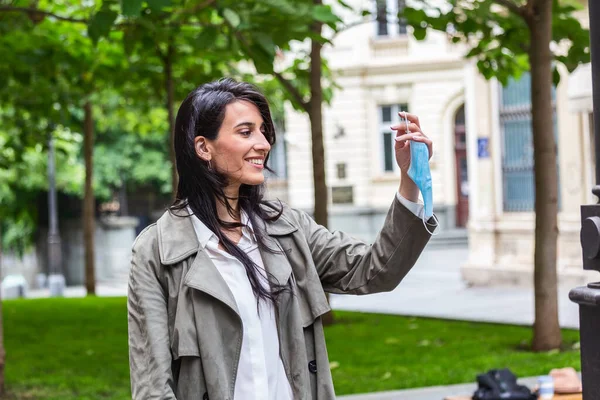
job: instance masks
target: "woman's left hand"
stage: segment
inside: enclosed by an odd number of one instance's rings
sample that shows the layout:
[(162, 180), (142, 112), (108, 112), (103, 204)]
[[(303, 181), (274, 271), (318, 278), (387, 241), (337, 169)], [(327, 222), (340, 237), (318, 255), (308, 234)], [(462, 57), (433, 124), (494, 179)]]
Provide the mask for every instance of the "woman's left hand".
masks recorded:
[[(403, 112), (398, 112), (401, 119), (400, 124), (392, 125), (391, 129), (396, 131), (395, 144), (395, 151), (396, 161), (403, 175), (406, 175), (409, 168), (411, 159), (410, 152), (410, 147), (411, 141), (421, 142), (427, 145), (429, 152), (429, 158), (431, 158), (433, 151), (433, 141), (425, 135), (421, 130), (419, 119), (416, 115)], [(408, 127), (405, 120), (405, 119), (405, 115), (409, 122)]]

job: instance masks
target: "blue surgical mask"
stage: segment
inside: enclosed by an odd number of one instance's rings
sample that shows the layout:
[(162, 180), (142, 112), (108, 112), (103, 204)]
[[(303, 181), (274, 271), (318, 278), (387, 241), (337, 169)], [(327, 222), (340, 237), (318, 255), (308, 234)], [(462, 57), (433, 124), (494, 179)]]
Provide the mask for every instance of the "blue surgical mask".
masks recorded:
[[(433, 213), (433, 203), (432, 180), (429, 162), (429, 150), (427, 145), (423, 142), (411, 141), (410, 146), (411, 160), (408, 172), (408, 176), (412, 179), (419, 189), (423, 198), (424, 206), (423, 222), (427, 231), (433, 234), (427, 227), (427, 221), (433, 216), (435, 221), (435, 226), (437, 226), (438, 222)], [(406, 118), (407, 127), (409, 122)]]

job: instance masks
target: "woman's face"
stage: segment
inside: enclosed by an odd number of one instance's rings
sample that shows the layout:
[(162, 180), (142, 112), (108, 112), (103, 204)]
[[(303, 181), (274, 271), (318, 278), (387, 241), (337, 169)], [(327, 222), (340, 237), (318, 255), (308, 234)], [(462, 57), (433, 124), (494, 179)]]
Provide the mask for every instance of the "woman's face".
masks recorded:
[(271, 147), (264, 134), (264, 121), (256, 105), (247, 101), (237, 101), (227, 105), (223, 122), (215, 140), (206, 140), (206, 148), (210, 154), (211, 167), (227, 176), (229, 184), (228, 189), (239, 190), (240, 184), (253, 185), (258, 185), (264, 182), (263, 164)]

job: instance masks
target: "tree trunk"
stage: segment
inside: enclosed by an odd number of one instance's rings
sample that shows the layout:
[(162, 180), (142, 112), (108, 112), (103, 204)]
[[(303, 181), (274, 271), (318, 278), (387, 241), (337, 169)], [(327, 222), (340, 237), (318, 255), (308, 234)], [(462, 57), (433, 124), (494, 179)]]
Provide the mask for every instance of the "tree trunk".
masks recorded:
[(95, 268), (94, 245), (95, 217), (95, 201), (93, 189), (93, 150), (94, 134), (92, 105), (88, 99), (84, 106), (85, 117), (84, 118), (84, 149), (85, 171), (85, 183), (83, 213), (83, 226), (85, 257), (85, 282), (87, 295), (95, 295)]
[[(314, 218), (317, 223), (325, 227), (328, 225), (328, 197), (325, 173), (325, 156), (324, 152), (322, 104), (323, 103), (322, 82), (322, 63), (321, 54), (322, 44), (316, 40), (311, 40), (311, 58), (310, 83), (311, 99), (309, 105), (309, 115), (311, 126), (312, 152), (313, 164), (314, 198)], [(323, 316), (322, 320), (325, 325), (331, 325), (334, 321), (334, 316), (332, 310)], [(322, 23), (315, 22), (312, 29), (315, 34), (320, 35), (322, 28)], [(314, 0), (314, 4), (318, 5), (322, 4), (322, 0)], [(326, 299), (330, 300), (328, 294)]]
[(3, 254), (2, 249), (2, 225), (0, 221), (0, 278), (2, 275), (2, 260)]
[(535, 351), (545, 351), (559, 348), (561, 343), (561, 333), (558, 318), (557, 283), (557, 246), (558, 228), (557, 224), (558, 204), (557, 146), (555, 141), (551, 92), (552, 84), (552, 55), (550, 49), (550, 44), (552, 33), (552, 0), (539, 0), (532, 8), (532, 15), (527, 19), (531, 35), (529, 56), (531, 68), (532, 126), (533, 134), (535, 181), (535, 213), (536, 217), (535, 236), (535, 248), (534, 265), (535, 311), (534, 334), (532, 346)]
[(5, 384), (5, 370), (6, 354), (4, 344), (3, 326), (3, 322), (2, 303), (0, 298), (0, 398), (4, 394)]
[[(5, 351), (3, 337), (3, 329), (2, 306), (2, 300), (0, 297), (0, 398), (4, 393), (4, 381), (5, 359)], [(1, 263), (2, 261), (2, 228), (0, 225), (0, 273), (2, 269)]]
[[(322, 46), (318, 41), (312, 39), (311, 46), (311, 60), (310, 81), (311, 99), (309, 105), (309, 115), (311, 126), (314, 192), (314, 218), (317, 223), (326, 227), (328, 223), (328, 215), (327, 210), (328, 202), (327, 189), (325, 177), (325, 161), (323, 137), (322, 116), (322, 105), (323, 99), (321, 82), (322, 74), (321, 50)], [(313, 31), (320, 36), (322, 23), (315, 22), (313, 26)], [(314, 0), (315, 5), (321, 4), (321, 0)]]
[(178, 184), (178, 178), (174, 145), (174, 125), (175, 121), (174, 110), (174, 93), (173, 70), (173, 59), (175, 50), (173, 45), (170, 43), (167, 49), (167, 53), (165, 57), (165, 81), (167, 98), (166, 101), (166, 105), (168, 113), (169, 133), (169, 151), (171, 163), (172, 189), (173, 197), (176, 196)]

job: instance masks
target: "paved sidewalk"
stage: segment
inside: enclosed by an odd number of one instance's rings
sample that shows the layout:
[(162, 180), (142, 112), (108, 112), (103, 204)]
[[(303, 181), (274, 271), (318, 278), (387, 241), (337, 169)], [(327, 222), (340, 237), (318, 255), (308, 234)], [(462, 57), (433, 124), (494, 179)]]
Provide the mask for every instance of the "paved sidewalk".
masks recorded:
[[(532, 325), (534, 317), (534, 298), (533, 287), (469, 287), (463, 283), (460, 274), (460, 265), (467, 260), (468, 250), (466, 246), (444, 248), (436, 247), (427, 247), (415, 266), (397, 288), (391, 292), (363, 296), (333, 295), (329, 298), (333, 309), (453, 319), (528, 325)], [(559, 320), (562, 327), (571, 328), (578, 328), (579, 324), (578, 306), (569, 300), (568, 295), (571, 287), (559, 287)]]
[[(105, 282), (96, 284), (96, 295), (98, 296), (115, 297), (127, 295), (127, 282)], [(64, 297), (84, 297), (87, 293), (84, 286), (70, 286), (65, 288)], [(27, 291), (27, 298), (40, 298), (49, 297), (50, 295), (49, 289), (31, 289)]]

